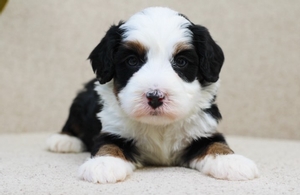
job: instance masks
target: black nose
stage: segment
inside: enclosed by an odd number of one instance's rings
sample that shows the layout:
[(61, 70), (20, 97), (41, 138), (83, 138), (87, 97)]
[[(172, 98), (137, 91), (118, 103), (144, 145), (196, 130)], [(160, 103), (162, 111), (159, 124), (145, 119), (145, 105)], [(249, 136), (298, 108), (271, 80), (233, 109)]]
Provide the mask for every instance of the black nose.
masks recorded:
[(160, 92), (156, 90), (151, 92), (150, 92), (146, 94), (146, 96), (148, 100), (148, 104), (154, 109), (155, 109), (162, 105), (163, 103), (164, 97), (161, 92)]

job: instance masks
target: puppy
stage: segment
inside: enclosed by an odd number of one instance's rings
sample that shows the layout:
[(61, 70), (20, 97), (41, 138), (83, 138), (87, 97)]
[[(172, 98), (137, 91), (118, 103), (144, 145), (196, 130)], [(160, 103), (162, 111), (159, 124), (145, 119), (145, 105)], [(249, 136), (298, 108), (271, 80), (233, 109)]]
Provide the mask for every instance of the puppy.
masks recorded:
[(237, 180), (249, 180), (258, 177), (258, 170), (254, 162), (240, 155), (234, 153), (227, 144), (222, 134), (218, 133), (217, 128), (221, 115), (215, 102), (219, 85), (219, 74), (224, 61), (224, 56), (222, 50), (215, 42), (206, 28), (202, 26), (193, 24), (188, 18), (181, 14), (168, 8), (155, 7), (146, 9), (134, 15), (127, 21), (111, 26), (102, 40), (91, 53), (89, 58), (97, 79), (90, 81), (74, 100), (71, 106), (69, 117), (61, 132), (50, 137), (47, 142), (49, 150), (55, 152), (76, 152), (91, 151), (91, 157), (79, 169), (79, 177), (84, 180), (96, 183), (112, 183), (123, 180), (137, 168), (149, 165), (160, 166), (181, 166), (191, 168), (218, 179)]

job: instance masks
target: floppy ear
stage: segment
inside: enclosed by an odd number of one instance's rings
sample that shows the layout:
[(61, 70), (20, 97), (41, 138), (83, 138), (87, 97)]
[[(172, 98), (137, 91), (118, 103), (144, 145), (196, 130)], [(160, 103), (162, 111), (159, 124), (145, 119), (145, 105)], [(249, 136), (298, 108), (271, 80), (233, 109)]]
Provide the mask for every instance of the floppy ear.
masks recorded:
[(97, 78), (101, 84), (104, 84), (112, 79), (114, 75), (114, 61), (113, 63), (114, 56), (120, 44), (123, 32), (123, 30), (119, 28), (122, 23), (120, 22), (118, 26), (114, 25), (112, 25), (108, 31), (107, 31), (105, 36), (91, 53), (88, 58), (90, 60), (93, 70), (95, 73)]
[(193, 43), (196, 49), (196, 51), (199, 57), (199, 69), (198, 78), (200, 82), (201, 83), (212, 82), (216, 82), (219, 78), (219, 74), (221, 70), (224, 60), (224, 55), (222, 50), (215, 42), (210, 35), (209, 31), (204, 27), (199, 25), (192, 25), (190, 28), (193, 34)]

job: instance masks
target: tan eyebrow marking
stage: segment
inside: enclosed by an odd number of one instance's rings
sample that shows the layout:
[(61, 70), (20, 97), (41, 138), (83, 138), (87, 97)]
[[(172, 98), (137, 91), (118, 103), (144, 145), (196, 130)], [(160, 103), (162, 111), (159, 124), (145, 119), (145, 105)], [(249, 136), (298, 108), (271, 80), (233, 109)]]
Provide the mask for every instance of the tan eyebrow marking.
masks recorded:
[(143, 44), (138, 41), (128, 41), (122, 44), (126, 47), (126, 48), (131, 49), (135, 51), (140, 55), (145, 55), (147, 53), (147, 49)]
[(182, 43), (177, 43), (174, 47), (173, 57), (174, 56), (175, 56), (182, 51), (190, 49), (193, 49), (193, 45), (189, 43), (181, 42)]

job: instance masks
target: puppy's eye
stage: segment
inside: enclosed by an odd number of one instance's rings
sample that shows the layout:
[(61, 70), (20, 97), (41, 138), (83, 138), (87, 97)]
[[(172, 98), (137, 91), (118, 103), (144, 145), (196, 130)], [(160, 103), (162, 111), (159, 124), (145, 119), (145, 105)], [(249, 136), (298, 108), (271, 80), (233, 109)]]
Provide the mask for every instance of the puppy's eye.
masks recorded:
[(140, 63), (139, 59), (135, 56), (131, 56), (126, 59), (126, 64), (129, 66), (139, 66), (140, 64)]
[(182, 57), (178, 57), (174, 59), (173, 66), (177, 67), (182, 68), (188, 65), (188, 60)]

